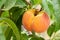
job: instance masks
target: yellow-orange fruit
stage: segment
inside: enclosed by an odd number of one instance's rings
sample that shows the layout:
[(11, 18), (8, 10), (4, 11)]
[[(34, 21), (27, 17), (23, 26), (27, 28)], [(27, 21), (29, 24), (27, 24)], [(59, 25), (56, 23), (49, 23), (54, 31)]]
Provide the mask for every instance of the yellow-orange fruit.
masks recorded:
[(50, 22), (49, 15), (48, 17), (47, 13), (43, 12), (45, 11), (38, 12), (37, 13), (35, 9), (31, 9), (27, 11), (26, 11), (23, 16), (22, 21), (22, 23), (25, 29), (29, 31), (32, 31), (40, 33), (46, 31), (48, 29)]

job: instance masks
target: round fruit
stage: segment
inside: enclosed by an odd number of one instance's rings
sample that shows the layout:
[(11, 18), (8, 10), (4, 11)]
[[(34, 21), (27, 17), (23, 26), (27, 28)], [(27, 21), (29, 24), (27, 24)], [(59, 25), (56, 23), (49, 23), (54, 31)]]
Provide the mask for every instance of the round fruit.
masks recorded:
[(48, 16), (46, 12), (42, 11), (38, 12), (34, 9), (29, 9), (31, 10), (26, 11), (23, 16), (22, 21), (22, 23), (25, 29), (29, 30), (27, 31), (32, 31), (40, 33), (46, 31), (48, 29), (50, 22), (49, 16)]

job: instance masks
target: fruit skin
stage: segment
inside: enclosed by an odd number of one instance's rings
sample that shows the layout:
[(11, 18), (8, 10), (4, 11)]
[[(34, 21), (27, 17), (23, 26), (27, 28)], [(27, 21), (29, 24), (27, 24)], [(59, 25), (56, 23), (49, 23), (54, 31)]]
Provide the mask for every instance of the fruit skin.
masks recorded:
[[(33, 31), (39, 33), (46, 31), (49, 27), (50, 21), (49, 16), (47, 15), (48, 14), (43, 11), (42, 11), (38, 13), (34, 13), (37, 11), (35, 9), (31, 9), (27, 11), (26, 11), (23, 16), (22, 21), (22, 23), (25, 29), (29, 31)], [(36, 14), (38, 15), (35, 15)]]

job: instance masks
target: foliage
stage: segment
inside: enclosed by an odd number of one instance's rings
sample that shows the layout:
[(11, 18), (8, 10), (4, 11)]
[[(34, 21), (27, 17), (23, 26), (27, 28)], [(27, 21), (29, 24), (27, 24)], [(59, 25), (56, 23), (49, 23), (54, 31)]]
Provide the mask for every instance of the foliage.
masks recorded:
[[(22, 16), (23, 16), (23, 14), (27, 9), (31, 9), (34, 5), (39, 4), (41, 5), (43, 10), (45, 10), (48, 13), (49, 16), (51, 21), (54, 21), (54, 23), (51, 22), (51, 24), (48, 30), (47, 30), (47, 32), (50, 37), (52, 37), (51, 40), (59, 40), (60, 39), (60, 36), (59, 33), (60, 33), (60, 31), (57, 30), (60, 30), (60, 0), (30, 0), (31, 1), (31, 4), (29, 4), (25, 0), (0, 0), (0, 40), (11, 40), (12, 39), (12, 40), (28, 40), (30, 38), (30, 40), (45, 40), (42, 37), (38, 37), (36, 35), (34, 35), (34, 33), (31, 34), (32, 36), (29, 36), (30, 35), (29, 32), (26, 31), (25, 29), (23, 31), (21, 30), (22, 29)], [(53, 35), (54, 33), (55, 35)], [(36, 37), (35, 36), (36, 36)]]

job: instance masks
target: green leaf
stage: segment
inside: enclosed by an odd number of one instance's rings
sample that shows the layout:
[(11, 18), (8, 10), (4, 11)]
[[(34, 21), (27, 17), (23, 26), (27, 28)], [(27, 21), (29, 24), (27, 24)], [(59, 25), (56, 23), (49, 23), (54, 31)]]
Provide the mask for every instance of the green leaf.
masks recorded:
[(10, 10), (10, 11), (12, 14), (12, 20), (16, 23), (17, 27), (21, 30), (21, 26), (22, 22), (21, 24), (22, 20), (22, 16), (25, 10), (24, 11), (24, 7), (23, 9), (21, 8), (15, 7)]
[(17, 7), (22, 8), (26, 6), (26, 4), (21, 0), (17, 0), (16, 5), (15, 3), (15, 7)]
[(31, 40), (45, 40), (43, 38), (39, 37), (32, 37)]
[(12, 35), (12, 31), (11, 28), (7, 27), (7, 28), (4, 33), (6, 38), (6, 40), (10, 40)]
[(19, 31), (17, 27), (14, 23), (14, 22), (7, 18), (0, 18), (0, 22), (5, 21), (9, 26), (7, 27), (10, 27), (13, 31), (15, 35), (17, 40), (20, 40), (20, 36)]
[[(4, 35), (2, 34), (0, 34), (0, 40), (6, 40)], [(1, 31), (1, 30), (0, 29), (0, 31)]]
[(31, 0), (31, 4), (34, 5), (43, 3), (42, 2), (42, 0)]
[(2, 6), (4, 4), (6, 0), (0, 0), (0, 10)]
[(60, 30), (59, 30), (55, 33), (54, 34), (51, 39), (54, 40), (60, 40)]
[(16, 23), (19, 17), (23, 14), (24, 10), (24, 9), (16, 7), (15, 7), (11, 9), (10, 12), (11, 14), (12, 12), (12, 20)]
[(59, 0), (52, 0), (52, 4), (54, 9), (56, 22), (55, 31), (56, 31), (60, 30), (60, 21), (59, 23), (60, 19), (59, 16), (60, 18), (60, 6), (58, 5), (60, 5), (58, 1)]
[(51, 2), (49, 1), (47, 1), (47, 3), (50, 13), (50, 17), (52, 20), (51, 16), (52, 18), (55, 14), (53, 6)]
[(49, 36), (51, 36), (55, 29), (55, 24), (53, 24), (48, 28), (47, 32)]
[(9, 12), (7, 11), (3, 12), (2, 11), (1, 17), (9, 17)]
[(0, 40), (6, 40), (4, 33), (4, 29), (5, 29), (7, 28), (4, 28), (4, 25), (3, 27), (1, 22), (0, 24)]
[(16, 37), (14, 33), (12, 31), (12, 40), (16, 40)]
[(21, 40), (28, 40), (28, 36), (25, 34), (21, 34)]
[[(50, 14), (55, 16), (55, 24), (56, 22), (55, 27), (55, 31), (54, 29), (55, 32), (59, 30), (60, 28), (60, 22), (59, 24), (60, 18), (59, 19), (60, 15), (60, 8), (59, 4), (60, 6), (59, 0), (49, 0), (48, 2), (49, 2), (48, 6), (50, 6), (49, 8), (50, 12)], [(50, 4), (51, 5), (49, 5), (49, 4)]]
[(16, 2), (16, 0), (6, 0), (6, 2), (4, 4), (4, 8), (1, 10), (8, 10), (12, 8), (12, 6), (13, 8)]
[(16, 24), (18, 27), (20, 31), (21, 31), (22, 19), (22, 14), (17, 21)]
[(42, 4), (45, 11), (50, 15), (50, 11), (47, 3), (47, 0), (42, 0)]
[[(0, 23), (2, 31), (3, 32), (6, 39), (6, 40), (10, 40), (11, 38), (12, 33), (11, 35), (12, 32), (11, 28), (9, 28), (7, 24), (3, 22), (1, 23)], [(1, 32), (1, 31), (0, 30), (0, 32)]]

